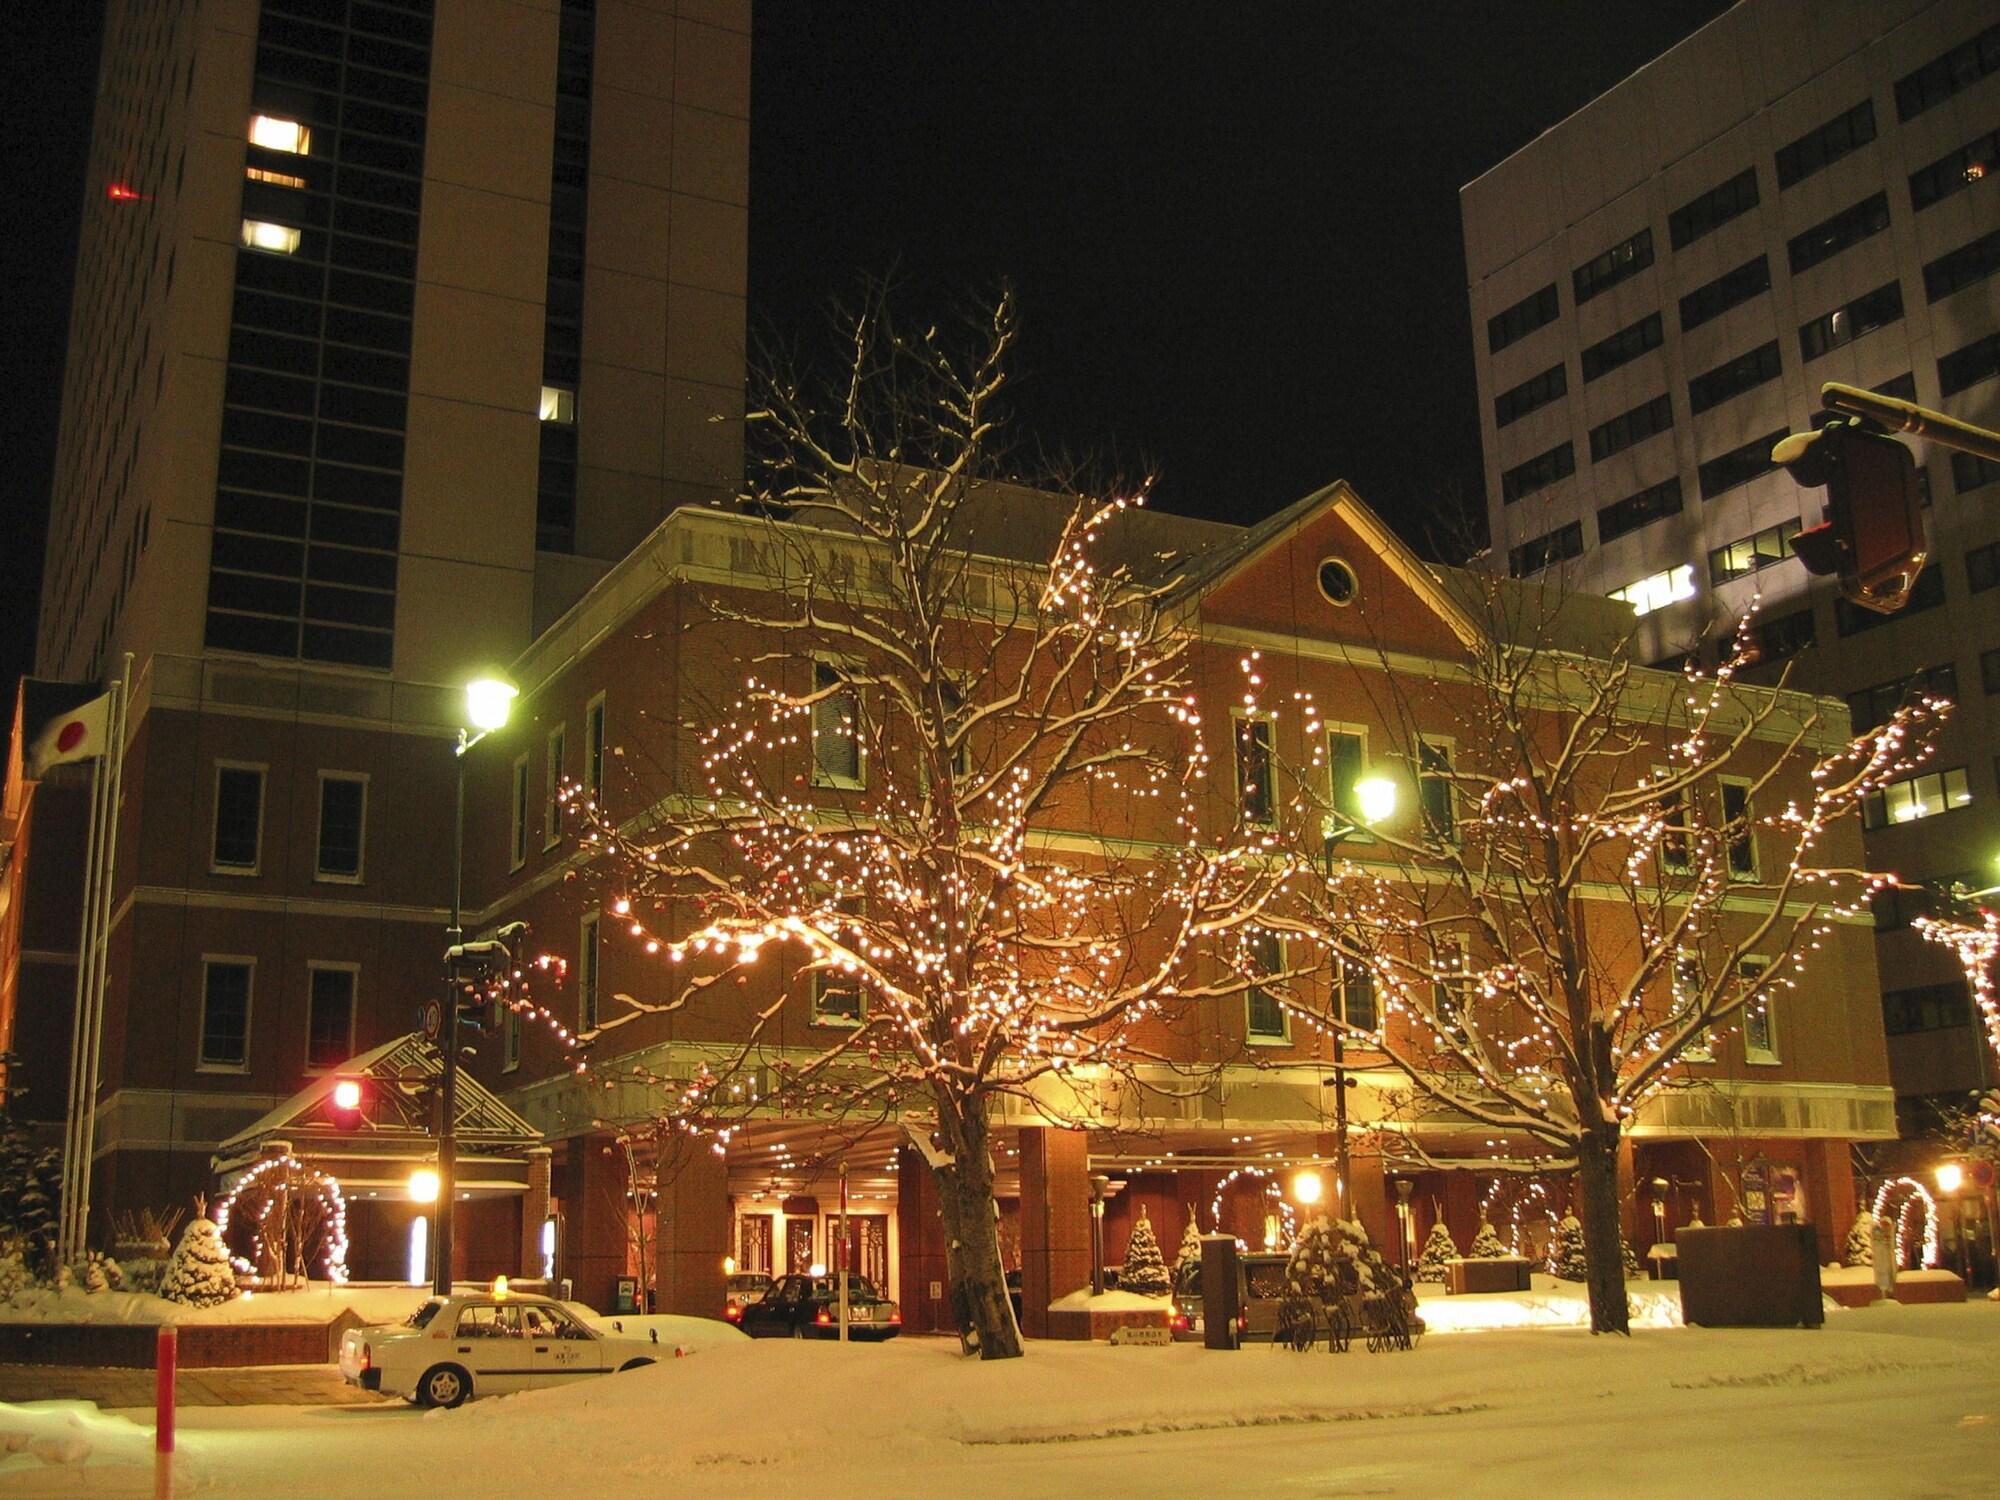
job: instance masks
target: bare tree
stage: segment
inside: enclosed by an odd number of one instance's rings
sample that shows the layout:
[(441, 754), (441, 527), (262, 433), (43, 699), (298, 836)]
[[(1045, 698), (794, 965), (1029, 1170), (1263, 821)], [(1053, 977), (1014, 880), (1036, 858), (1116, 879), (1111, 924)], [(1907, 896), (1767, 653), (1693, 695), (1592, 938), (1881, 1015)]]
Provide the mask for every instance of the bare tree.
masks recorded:
[[(1756, 1045), (1775, 995), (1794, 989), (1834, 922), (1855, 915), (1889, 878), (1858, 867), (1858, 834), (1835, 835), (1867, 794), (1929, 753), (1916, 731), (1949, 705), (1925, 699), (1869, 734), (1851, 738), (1838, 705), (1740, 681), (1755, 635), (1747, 619), (1717, 670), (1647, 671), (1632, 661), (1630, 629), (1604, 616), (1605, 602), (1490, 578), (1453, 581), (1463, 655), (1428, 674), (1383, 670), (1381, 713), (1417, 805), (1375, 830), (1364, 861), (1327, 859), (1280, 931), (1314, 940), (1370, 974), (1381, 1003), (1379, 1021), (1360, 1027), (1296, 972), (1286, 1002), (1313, 1024), (1377, 1052), (1444, 1116), (1532, 1146), (1578, 1174), (1593, 1330), (1627, 1332), (1617, 1166), (1623, 1128), (1653, 1094), (1689, 1081), (1686, 1062), (1709, 1059), (1721, 1033), (1734, 1029)], [(1293, 827), (1344, 833), (1354, 821), (1337, 771), (1298, 776)]]
[(1033, 492), (1000, 481), (999, 404), (1017, 324), (1010, 295), (970, 319), (965, 339), (899, 333), (878, 297), (844, 322), (845, 359), (823, 397), (785, 375), (770, 378), (750, 422), (754, 461), (740, 551), (755, 586), (711, 592), (682, 642), (686, 657), (741, 664), (726, 693), (683, 710), (680, 784), (649, 789), (647, 814), (625, 823), (586, 809), (611, 911), (670, 976), (655, 994), (617, 995), (594, 1040), (607, 1053), (617, 1029), (667, 1014), (715, 1039), (697, 1064), (643, 1078), (659, 1094), (662, 1131), (730, 1133), (751, 1114), (815, 1118), (855, 1134), (885, 1122), (911, 1131), (936, 1173), (951, 1279), (985, 1358), (1022, 1352), (1002, 1275), (990, 1132), (996, 1110), (1050, 1124), (1094, 1121), (1147, 1060), (1191, 1067), (1176, 1051), (1173, 1020), (1204, 997), (1241, 992), (1244, 981), (1207, 950), (1252, 914), (1277, 877), (1255, 848), (1205, 848), (1194, 814), (1207, 761), (1186, 663), (1190, 637), (1172, 608), (1178, 575), (1134, 515), (1144, 495)]

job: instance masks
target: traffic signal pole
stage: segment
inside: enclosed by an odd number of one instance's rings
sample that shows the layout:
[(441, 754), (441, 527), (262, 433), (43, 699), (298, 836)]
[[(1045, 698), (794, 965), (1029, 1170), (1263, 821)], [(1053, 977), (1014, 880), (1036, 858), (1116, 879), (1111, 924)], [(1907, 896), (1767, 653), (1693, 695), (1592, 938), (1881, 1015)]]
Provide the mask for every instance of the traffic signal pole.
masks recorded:
[(459, 1060), (458, 1024), (460, 1003), (458, 964), (462, 942), (462, 887), (465, 783), (465, 758), (472, 741), (461, 728), (455, 750), (455, 792), (452, 903), (445, 964), (446, 997), (440, 1024), (440, 1041), (443, 1053), (437, 1145), (438, 1194), (435, 1207), (433, 1292), (439, 1297), (449, 1296), (452, 1291), (456, 1189), (456, 1113)]
[(1890, 429), (1910, 433), (1989, 460), (2000, 461), (2000, 434), (1904, 400), (1836, 382), (1823, 384), (1820, 395), (1824, 406), (1868, 418)]

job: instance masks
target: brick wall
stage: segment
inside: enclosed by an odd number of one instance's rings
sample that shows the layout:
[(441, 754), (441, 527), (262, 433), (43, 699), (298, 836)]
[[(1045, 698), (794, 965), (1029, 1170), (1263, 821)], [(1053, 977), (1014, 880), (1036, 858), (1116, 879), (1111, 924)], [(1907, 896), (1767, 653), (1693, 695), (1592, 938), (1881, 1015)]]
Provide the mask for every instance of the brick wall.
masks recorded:
[[(179, 1364), (186, 1369), (327, 1363), (336, 1359), (340, 1338), (347, 1328), (361, 1325), (350, 1311), (326, 1323), (243, 1324), (188, 1324), (179, 1328)], [(88, 1324), (0, 1324), (0, 1363), (151, 1369), (155, 1364), (156, 1325)]]

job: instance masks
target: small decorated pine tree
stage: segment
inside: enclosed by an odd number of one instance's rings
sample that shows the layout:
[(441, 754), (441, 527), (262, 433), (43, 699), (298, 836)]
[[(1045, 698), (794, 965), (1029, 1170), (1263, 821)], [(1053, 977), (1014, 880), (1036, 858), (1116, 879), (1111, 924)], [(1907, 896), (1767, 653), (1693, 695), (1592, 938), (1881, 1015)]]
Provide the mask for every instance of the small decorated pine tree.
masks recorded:
[[(1343, 1290), (1359, 1290), (1362, 1294), (1387, 1293), (1400, 1285), (1397, 1273), (1373, 1247), (1364, 1227), (1356, 1221), (1321, 1218), (1311, 1221), (1300, 1234), (1287, 1266), (1287, 1289), (1297, 1295), (1324, 1298), (1329, 1284)], [(1339, 1287), (1342, 1263), (1352, 1267), (1354, 1282), (1351, 1286)]]
[(1567, 1214), (1560, 1222), (1550, 1245), (1548, 1268), (1552, 1275), (1565, 1280), (1582, 1281), (1587, 1278), (1583, 1228), (1575, 1214)]
[(229, 1255), (217, 1225), (198, 1208), (171, 1257), (158, 1294), (168, 1300), (195, 1307), (217, 1306), (235, 1296), (235, 1276)]
[(1202, 1257), (1201, 1235), (1194, 1208), (1190, 1204), (1187, 1224), (1184, 1229), (1177, 1253), (1173, 1274), (1175, 1287), (1183, 1293), (1198, 1287)]
[(1158, 1241), (1143, 1205), (1129, 1237), (1118, 1289), (1146, 1296), (1166, 1296), (1172, 1291), (1172, 1285)]
[(1873, 1237), (1875, 1221), (1873, 1214), (1863, 1208), (1857, 1214), (1846, 1236), (1844, 1250), (1846, 1264), (1850, 1266), (1873, 1266)]
[(1505, 1257), (1512, 1253), (1482, 1213), (1474, 1240), (1466, 1255), (1471, 1258), (1484, 1258)]
[(1442, 1282), (1446, 1280), (1446, 1263), (1460, 1255), (1442, 1216), (1434, 1221), (1423, 1247), (1415, 1274), (1415, 1280), (1430, 1282)]

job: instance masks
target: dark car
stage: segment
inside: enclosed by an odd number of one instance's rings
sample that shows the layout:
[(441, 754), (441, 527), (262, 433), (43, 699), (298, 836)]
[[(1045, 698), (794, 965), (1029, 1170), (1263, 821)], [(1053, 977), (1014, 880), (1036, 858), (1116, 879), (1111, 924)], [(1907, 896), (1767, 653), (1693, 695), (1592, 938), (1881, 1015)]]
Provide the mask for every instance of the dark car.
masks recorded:
[[(751, 1337), (838, 1338), (839, 1286), (835, 1276), (786, 1275), (761, 1298), (742, 1307), (740, 1326)], [(896, 1336), (901, 1330), (899, 1306), (880, 1294), (869, 1279), (852, 1273), (848, 1277), (848, 1338), (880, 1340)]]

